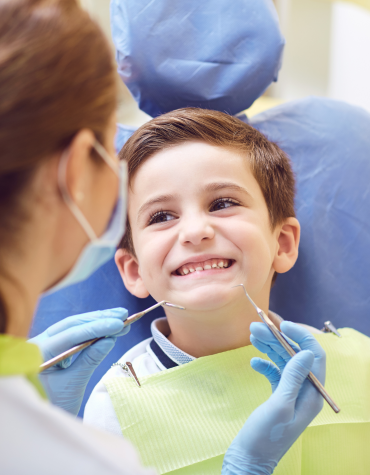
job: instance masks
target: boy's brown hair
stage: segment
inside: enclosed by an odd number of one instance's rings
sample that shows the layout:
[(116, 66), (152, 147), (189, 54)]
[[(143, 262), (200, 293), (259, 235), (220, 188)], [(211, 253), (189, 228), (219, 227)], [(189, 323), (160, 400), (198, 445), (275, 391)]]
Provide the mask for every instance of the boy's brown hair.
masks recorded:
[[(158, 152), (167, 148), (189, 142), (202, 142), (212, 145), (231, 149), (245, 155), (249, 162), (254, 176), (262, 191), (268, 210), (272, 229), (289, 217), (295, 217), (294, 205), (295, 185), (294, 177), (290, 162), (285, 153), (275, 144), (269, 141), (262, 133), (238, 119), (222, 112), (193, 108), (183, 108), (165, 114), (155, 118), (140, 127), (128, 140), (119, 153), (119, 158), (127, 162), (129, 186), (138, 169), (145, 161)], [(129, 221), (127, 218), (127, 229), (119, 247), (127, 250), (131, 255), (135, 256), (131, 230)]]

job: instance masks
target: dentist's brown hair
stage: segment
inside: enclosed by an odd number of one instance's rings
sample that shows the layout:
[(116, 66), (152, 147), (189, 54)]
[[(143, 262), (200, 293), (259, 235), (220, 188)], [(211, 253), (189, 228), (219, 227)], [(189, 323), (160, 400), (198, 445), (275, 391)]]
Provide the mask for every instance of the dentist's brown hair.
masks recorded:
[[(290, 162), (285, 153), (274, 143), (270, 141), (260, 132), (237, 118), (221, 112), (196, 108), (184, 108), (165, 114), (153, 119), (142, 126), (132, 135), (123, 147), (119, 154), (119, 158), (128, 162), (129, 185), (141, 165), (157, 152), (173, 146), (193, 141), (200, 141), (212, 145), (231, 149), (244, 155), (250, 164), (254, 175), (262, 191), (268, 210), (272, 229), (289, 217), (295, 217), (294, 203), (295, 191), (295, 183), (294, 176)], [(130, 224), (127, 218), (126, 232), (120, 246), (135, 256)]]
[[(0, 285), (5, 272), (2, 265), (4, 243), (16, 243), (17, 230), (28, 217), (22, 200), (24, 192), (31, 186), (34, 173), (43, 162), (64, 149), (81, 129), (90, 129), (100, 142), (104, 142), (104, 134), (116, 106), (117, 91), (115, 67), (109, 44), (98, 26), (79, 6), (76, 0), (0, 0)], [(7, 310), (0, 291), (0, 334), (5, 331)]]

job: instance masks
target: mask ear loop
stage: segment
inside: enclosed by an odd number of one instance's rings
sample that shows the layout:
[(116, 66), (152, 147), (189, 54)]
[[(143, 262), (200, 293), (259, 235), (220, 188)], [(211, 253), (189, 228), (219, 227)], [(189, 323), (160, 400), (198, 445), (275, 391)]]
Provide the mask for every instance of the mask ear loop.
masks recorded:
[(58, 170), (58, 184), (64, 201), (74, 216), (86, 233), (91, 242), (99, 239), (88, 221), (80, 209), (73, 200), (67, 188), (66, 179), (66, 175), (67, 165), (69, 157), (69, 149), (66, 149), (63, 153), (59, 163)]
[(101, 157), (117, 176), (118, 177), (120, 177), (119, 165), (112, 158), (103, 146), (96, 140), (95, 141), (93, 146), (98, 153)]
[[(73, 200), (68, 190), (66, 182), (66, 173), (69, 156), (69, 149), (64, 151), (64, 152), (60, 160), (58, 170), (58, 184), (63, 198), (70, 210), (84, 230), (91, 241), (97, 240), (98, 238), (92, 227), (80, 209)], [(93, 146), (97, 152), (118, 177), (120, 177), (119, 167), (118, 165), (107, 152), (103, 146), (95, 139)]]

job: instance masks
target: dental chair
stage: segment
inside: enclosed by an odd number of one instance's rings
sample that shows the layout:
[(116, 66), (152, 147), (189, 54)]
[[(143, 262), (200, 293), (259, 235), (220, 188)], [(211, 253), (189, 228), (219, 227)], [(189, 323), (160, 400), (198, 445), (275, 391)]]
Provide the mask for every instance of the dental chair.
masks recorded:
[[(279, 29), (277, 15), (271, 0), (216, 0), (177, 2), (171, 0), (111, 0), (111, 21), (119, 73), (143, 111), (153, 116), (181, 107), (194, 106), (225, 111), (249, 122), (282, 148), (291, 159), (297, 180), (296, 212), (302, 227), (300, 254), (295, 267), (286, 274), (279, 275), (272, 291), (270, 308), (287, 320), (303, 322), (321, 329), (328, 319), (338, 328), (350, 326), (370, 336), (370, 165), (370, 114), (363, 110), (337, 101), (312, 97), (281, 105), (249, 119), (248, 112), (240, 113), (251, 105), (277, 77), (281, 62), (284, 40)], [(31, 336), (38, 334), (52, 324), (70, 315), (96, 310), (123, 306), (132, 314), (152, 305), (153, 299), (137, 299), (127, 292), (112, 259), (87, 280), (41, 299), (34, 319)], [(150, 336), (150, 322), (164, 313), (160, 307), (133, 325), (129, 334), (118, 339), (115, 347), (95, 372), (88, 386), (80, 415), (93, 388), (110, 366), (126, 351), (140, 341)], [(118, 151), (134, 130), (120, 124), (115, 142)]]

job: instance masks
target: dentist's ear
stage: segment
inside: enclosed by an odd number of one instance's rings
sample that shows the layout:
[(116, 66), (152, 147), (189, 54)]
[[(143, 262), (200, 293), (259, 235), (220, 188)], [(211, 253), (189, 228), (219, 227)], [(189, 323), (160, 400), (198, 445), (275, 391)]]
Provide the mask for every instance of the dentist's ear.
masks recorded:
[(145, 298), (149, 296), (149, 292), (148, 292), (140, 275), (139, 270), (139, 265), (137, 261), (127, 250), (123, 249), (118, 249), (115, 254), (115, 262), (125, 286), (128, 291), (135, 296), (141, 298)]
[(276, 230), (277, 234), (277, 245), (276, 254), (273, 263), (274, 270), (278, 273), (284, 273), (290, 270), (294, 265), (298, 257), (298, 250), (300, 238), (300, 224), (296, 218), (290, 217), (285, 220), (283, 224), (279, 225)]

